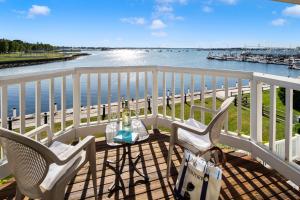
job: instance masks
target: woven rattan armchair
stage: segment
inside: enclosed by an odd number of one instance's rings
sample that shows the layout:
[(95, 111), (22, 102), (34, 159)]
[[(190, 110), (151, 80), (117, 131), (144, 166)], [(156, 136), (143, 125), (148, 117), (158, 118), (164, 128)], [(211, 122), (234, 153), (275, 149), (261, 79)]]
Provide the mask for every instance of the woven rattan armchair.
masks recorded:
[[(210, 149), (215, 150), (215, 144), (218, 143), (222, 128), (224, 124), (226, 114), (230, 105), (234, 101), (234, 97), (230, 97), (223, 102), (219, 110), (215, 111), (201, 106), (191, 105), (190, 118), (183, 123), (179, 122), (173, 122), (171, 131), (169, 148), (167, 164), (167, 179), (169, 179), (171, 163), (171, 159), (173, 152), (174, 145), (176, 144), (184, 148), (189, 150), (193, 153), (197, 155), (201, 155), (204, 153), (209, 152)], [(211, 122), (207, 126), (201, 123), (194, 119), (194, 114), (195, 110), (197, 110), (214, 113), (215, 115)], [(224, 157), (222, 160), (224, 161)]]
[[(33, 199), (52, 199), (59, 200), (64, 198), (66, 186), (71, 179), (75, 176), (79, 169), (89, 162), (93, 182), (95, 197), (97, 197), (96, 178), (95, 137), (91, 136), (86, 137), (75, 146), (69, 145), (56, 141), (52, 141), (52, 134), (48, 125), (44, 125), (24, 135), (22, 135), (6, 129), (0, 128), (0, 140), (7, 158), (9, 167), (13, 176), (14, 176), (17, 184), (16, 195), (16, 199), (21, 199), (23, 195)], [(31, 138), (40, 138), (40, 133), (48, 132), (47, 140), (37, 141)]]

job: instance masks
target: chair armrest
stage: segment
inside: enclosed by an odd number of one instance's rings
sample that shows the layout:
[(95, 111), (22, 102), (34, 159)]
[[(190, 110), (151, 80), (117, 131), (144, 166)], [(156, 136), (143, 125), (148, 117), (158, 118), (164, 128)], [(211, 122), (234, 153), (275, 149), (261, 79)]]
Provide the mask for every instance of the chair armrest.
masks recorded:
[(171, 134), (175, 134), (177, 139), (177, 132), (179, 128), (180, 128), (187, 131), (191, 132), (198, 135), (205, 135), (207, 134), (207, 130), (202, 131), (198, 128), (181, 122), (173, 122), (171, 126), (172, 128)]
[(68, 162), (75, 156), (83, 150), (87, 148), (91, 145), (95, 145), (95, 137), (93, 136), (87, 136), (75, 146), (72, 149), (61, 156), (59, 156), (57, 161), (56, 162), (57, 164), (62, 165), (67, 163)]
[(25, 134), (25, 136), (29, 137), (31, 138), (35, 136), (35, 137), (39, 137), (39, 133), (40, 134), (45, 131), (47, 132), (47, 140), (48, 144), (52, 144), (53, 134), (51, 130), (49, 125), (48, 124), (44, 124), (44, 125), (38, 127), (32, 130)]

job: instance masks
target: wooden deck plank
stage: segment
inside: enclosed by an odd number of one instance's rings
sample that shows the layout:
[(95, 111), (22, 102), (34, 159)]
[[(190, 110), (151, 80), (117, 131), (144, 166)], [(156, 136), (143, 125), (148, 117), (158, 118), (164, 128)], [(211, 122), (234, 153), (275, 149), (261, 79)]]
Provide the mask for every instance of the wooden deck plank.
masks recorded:
[[(183, 151), (180, 147), (176, 147), (175, 153), (172, 157), (172, 162), (171, 177), (168, 182), (165, 177), (167, 167), (166, 163), (169, 144), (168, 142), (169, 138), (167, 134), (156, 133), (151, 135), (148, 141), (138, 144), (132, 146), (131, 151), (133, 155), (141, 151), (143, 159), (137, 164), (137, 168), (141, 170), (150, 177), (150, 181), (146, 183), (137, 174), (130, 171), (126, 163), (122, 177), (125, 187), (123, 191), (122, 190), (109, 195), (108, 188), (115, 179), (114, 172), (103, 162), (108, 159), (114, 160), (122, 155), (122, 148), (111, 148), (106, 145), (105, 141), (97, 141), (96, 146), (97, 152), (96, 156), (97, 160), (97, 181), (98, 199), (174, 199), (173, 194), (173, 190), (181, 160)], [(226, 149), (227, 163), (223, 170), (223, 181), (220, 199), (300, 199), (300, 192), (294, 189), (286, 183), (286, 179), (281, 176), (274, 170), (266, 168), (256, 161), (254, 161), (247, 154)], [(92, 183), (88, 165), (85, 165), (68, 185), (65, 198), (68, 199), (94, 199)], [(15, 182), (0, 188), (0, 199), (10, 199), (14, 196), (15, 188)]]

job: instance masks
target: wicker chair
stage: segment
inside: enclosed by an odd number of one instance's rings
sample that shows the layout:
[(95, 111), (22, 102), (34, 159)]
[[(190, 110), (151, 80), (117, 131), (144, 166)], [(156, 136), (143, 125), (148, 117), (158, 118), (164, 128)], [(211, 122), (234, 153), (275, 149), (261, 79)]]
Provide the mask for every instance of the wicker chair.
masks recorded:
[[(204, 107), (192, 105), (191, 108), (190, 118), (183, 123), (179, 122), (173, 122), (172, 125), (169, 148), (167, 164), (167, 179), (169, 179), (171, 163), (171, 159), (173, 152), (174, 145), (176, 144), (189, 150), (193, 153), (199, 155), (203, 155), (207, 153), (211, 150), (215, 150), (217, 149), (215, 145), (219, 140), (221, 130), (224, 124), (226, 114), (230, 105), (234, 101), (234, 97), (230, 97), (223, 102), (219, 110), (215, 111)], [(216, 115), (207, 126), (199, 122), (194, 119), (194, 114), (195, 110), (197, 110), (214, 113)]]
[[(57, 141), (52, 142), (52, 134), (48, 125), (44, 125), (24, 135), (22, 135), (6, 129), (0, 128), (0, 140), (7, 158), (9, 168), (17, 183), (16, 195), (16, 199), (22, 199), (23, 195), (33, 199), (56, 199), (54, 200), (64, 199), (66, 186), (71, 179), (75, 176), (79, 169), (89, 162), (93, 182), (95, 197), (97, 197), (96, 178), (95, 137), (91, 136), (86, 137), (75, 146), (68, 145)], [(39, 138), (39, 135), (46, 131), (48, 134), (48, 138), (39, 142), (31, 138)]]

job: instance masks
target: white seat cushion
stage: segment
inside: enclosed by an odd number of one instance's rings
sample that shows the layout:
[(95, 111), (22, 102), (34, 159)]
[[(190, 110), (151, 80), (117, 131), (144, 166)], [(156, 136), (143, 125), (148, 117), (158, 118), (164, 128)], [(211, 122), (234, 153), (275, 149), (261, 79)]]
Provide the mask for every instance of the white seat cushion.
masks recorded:
[[(208, 132), (206, 135), (198, 135), (182, 129), (180, 127), (178, 130), (178, 139), (183, 142), (185, 142), (195, 147), (200, 151), (204, 151), (210, 148), (212, 144), (210, 140)], [(191, 118), (187, 120), (186, 119), (185, 124), (190, 125), (194, 127), (196, 127), (202, 131), (204, 131), (205, 130), (207, 126)]]
[[(49, 166), (49, 170), (44, 180), (40, 185), (43, 190), (51, 190), (56, 183), (67, 171), (77, 160), (81, 160), (85, 159), (86, 154), (84, 150), (82, 152), (78, 154), (67, 163), (64, 165), (58, 165), (54, 163)], [(63, 157), (66, 153), (74, 148), (74, 146), (65, 144), (57, 141), (56, 141), (52, 143), (52, 145), (48, 148), (51, 150), (59, 157)]]

